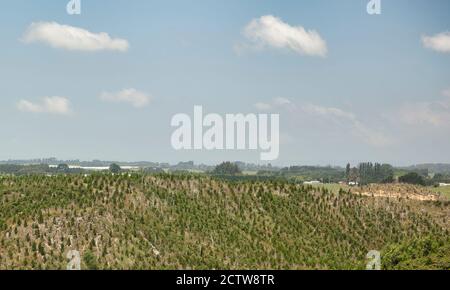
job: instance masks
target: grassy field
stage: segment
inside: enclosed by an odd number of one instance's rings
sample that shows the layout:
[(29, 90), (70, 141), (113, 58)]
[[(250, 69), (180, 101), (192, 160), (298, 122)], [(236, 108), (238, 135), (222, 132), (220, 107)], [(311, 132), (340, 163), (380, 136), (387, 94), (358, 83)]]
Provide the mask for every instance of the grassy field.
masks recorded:
[(450, 186), (446, 186), (444, 187), (439, 187), (431, 189), (434, 191), (434, 192), (443, 194), (445, 196), (450, 199)]

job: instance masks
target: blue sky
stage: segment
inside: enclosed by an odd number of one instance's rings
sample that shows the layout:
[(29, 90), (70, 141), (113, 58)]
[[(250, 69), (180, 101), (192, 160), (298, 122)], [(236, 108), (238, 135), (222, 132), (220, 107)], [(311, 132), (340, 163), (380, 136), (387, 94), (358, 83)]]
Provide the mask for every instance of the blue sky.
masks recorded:
[[(151, 160), (171, 163), (190, 160), (207, 163), (236, 160), (259, 163), (259, 153), (246, 151), (174, 151), (170, 143), (170, 136), (174, 130), (170, 125), (171, 116), (178, 113), (193, 114), (193, 105), (202, 105), (207, 112), (222, 113), (257, 113), (262, 110), (280, 114), (281, 147), (279, 159), (273, 164), (344, 164), (348, 161), (379, 161), (402, 165), (426, 162), (450, 162), (450, 53), (446, 47), (450, 29), (450, 2), (445, 0), (382, 0), (382, 15), (368, 15), (366, 11), (367, 0), (263, 1), (222, 0), (160, 1), (118, 1), (82, 0), (82, 15), (66, 14), (67, 0), (50, 0), (34, 1), (2, 1), (0, 21), (1, 50), (0, 59), (0, 104), (1, 128), (0, 159), (36, 158), (53, 156), (63, 159)], [(103, 49), (88, 51), (56, 47), (43, 40), (25, 39), (32, 23), (56, 23), (95, 33), (107, 33), (110, 38), (124, 40), (129, 46), (125, 49)], [(326, 44), (326, 55), (322, 56), (293, 49), (288, 46), (274, 46), (266, 38), (263, 47), (244, 33), (252, 20), (261, 25), (263, 16), (273, 16), (276, 22), (292, 29), (302, 27), (307, 31), (314, 30)], [(141, 106), (132, 103), (110, 101), (128, 88), (149, 98), (149, 102)], [(58, 97), (68, 101), (56, 113), (45, 108), (45, 97)], [(106, 93), (110, 95), (110, 99), (100, 97)]]

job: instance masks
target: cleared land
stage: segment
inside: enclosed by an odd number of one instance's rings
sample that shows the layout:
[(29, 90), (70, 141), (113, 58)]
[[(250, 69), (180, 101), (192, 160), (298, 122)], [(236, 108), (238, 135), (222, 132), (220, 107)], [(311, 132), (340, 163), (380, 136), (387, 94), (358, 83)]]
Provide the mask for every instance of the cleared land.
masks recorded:
[(316, 188), (324, 188), (334, 193), (338, 193), (340, 190), (349, 191), (355, 194), (359, 194), (367, 196), (394, 198), (400, 198), (424, 201), (434, 201), (450, 199), (450, 186), (446, 187), (428, 187), (404, 184), (373, 184), (365, 186), (357, 186), (353, 187), (342, 184), (319, 184), (313, 186)]

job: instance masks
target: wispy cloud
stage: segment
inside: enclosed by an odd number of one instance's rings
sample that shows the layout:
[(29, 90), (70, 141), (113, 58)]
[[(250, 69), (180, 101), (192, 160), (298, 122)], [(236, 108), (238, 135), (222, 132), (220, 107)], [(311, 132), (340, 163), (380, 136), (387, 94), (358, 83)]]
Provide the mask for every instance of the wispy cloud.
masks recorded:
[(349, 127), (349, 132), (355, 136), (360, 138), (366, 143), (372, 146), (379, 147), (384, 147), (391, 144), (392, 140), (380, 132), (371, 128), (358, 119), (353, 113), (349, 112), (343, 110), (338, 108), (318, 106), (317, 105), (309, 104), (310, 105), (302, 106), (302, 110), (306, 113), (327, 118), (336, 122), (340, 122)]
[(278, 106), (282, 106), (291, 104), (291, 101), (289, 99), (281, 97), (278, 97), (273, 100), (273, 103)]
[(55, 96), (56, 97), (45, 97), (39, 102), (34, 103), (30, 101), (26, 100), (22, 100), (18, 102), (17, 107), (20, 111), (24, 112), (37, 113), (45, 113), (63, 115), (69, 115), (72, 111), (70, 107), (70, 102), (67, 98)]
[(62, 25), (55, 22), (37, 22), (30, 25), (22, 38), (22, 40), (26, 43), (42, 42), (56, 48), (64, 49), (74, 51), (81, 51), (92, 52), (106, 50), (123, 52), (129, 50), (129, 44), (127, 40), (116, 38), (111, 38), (106, 32), (97, 33), (93, 33), (87, 30), (80, 28), (66, 25)]
[(327, 53), (327, 47), (326, 43), (319, 34), (319, 33), (314, 30), (306, 30), (301, 26), (292, 26), (284, 22), (279, 18), (270, 15), (266, 15), (257, 19), (253, 19), (243, 30), (243, 34), (247, 41), (236, 46), (235, 48), (238, 52), (248, 48), (253, 49), (275, 48), (278, 49), (287, 49), (299, 54), (313, 56), (325, 57)]
[(292, 104), (291, 103), (291, 101), (289, 99), (281, 97), (276, 97), (278, 98), (275, 98), (269, 102), (259, 102), (254, 104), (254, 107), (259, 111), (268, 111), (281, 107)]
[[(279, 97), (265, 103), (257, 103), (261, 105), (256, 106), (265, 109), (265, 111), (277, 109), (277, 110), (284, 109), (295, 121), (299, 116), (304, 122), (305, 118), (310, 122), (314, 122), (320, 120), (327, 122), (326, 128), (335, 133), (337, 124), (339, 128), (345, 128), (345, 134), (349, 133), (355, 137), (374, 147), (384, 147), (392, 144), (393, 140), (378, 130), (374, 129), (363, 122), (352, 112), (348, 112), (338, 108), (321, 106), (314, 104), (297, 104), (286, 98)], [(300, 126), (304, 124), (299, 124)]]
[(444, 32), (431, 36), (423, 36), (422, 38), (422, 42), (424, 46), (430, 49), (440, 52), (446, 53), (450, 53), (450, 32)]
[(401, 122), (407, 125), (415, 126), (418, 125), (430, 125), (434, 127), (450, 127), (450, 88), (449, 90), (445, 90), (441, 93), (445, 98), (441, 100), (436, 101), (407, 103), (402, 106), (397, 114)]
[(141, 108), (146, 106), (151, 102), (151, 97), (145, 93), (144, 93), (132, 88), (128, 89), (125, 89), (121, 91), (113, 93), (104, 92), (100, 95), (100, 99), (104, 101), (119, 103), (127, 103), (131, 105), (136, 108)]

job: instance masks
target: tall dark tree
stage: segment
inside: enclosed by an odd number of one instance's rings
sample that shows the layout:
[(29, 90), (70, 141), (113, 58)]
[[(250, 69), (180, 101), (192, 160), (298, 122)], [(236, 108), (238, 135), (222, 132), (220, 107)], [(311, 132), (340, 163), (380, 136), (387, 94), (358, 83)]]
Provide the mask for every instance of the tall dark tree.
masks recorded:
[(121, 169), (122, 168), (118, 165), (114, 163), (115, 164), (111, 164), (109, 168), (110, 172), (115, 174), (120, 173)]
[(426, 183), (424, 177), (415, 172), (411, 172), (399, 178), (399, 182), (403, 183), (419, 185), (425, 185)]
[(388, 164), (383, 164), (367, 162), (368, 163), (361, 163), (359, 167), (359, 176), (361, 184), (378, 183), (389, 183), (393, 181), (394, 171), (392, 166)]
[(213, 174), (222, 175), (236, 175), (241, 174), (241, 171), (239, 167), (234, 163), (229, 162), (225, 162), (215, 167)]
[(351, 167), (350, 163), (348, 163), (346, 167), (346, 179), (348, 183), (350, 181)]
[(57, 170), (61, 172), (68, 172), (70, 169), (69, 165), (65, 164), (60, 164), (57, 166)]

